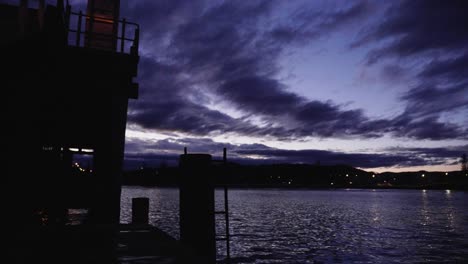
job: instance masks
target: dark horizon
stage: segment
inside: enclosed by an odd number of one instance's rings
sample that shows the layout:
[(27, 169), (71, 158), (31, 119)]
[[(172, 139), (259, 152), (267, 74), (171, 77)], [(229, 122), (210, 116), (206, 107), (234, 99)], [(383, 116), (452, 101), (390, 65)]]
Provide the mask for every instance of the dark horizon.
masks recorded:
[[(468, 190), (468, 171), (464, 171), (436, 172), (432, 171), (398, 172), (383, 172), (379, 173), (363, 170), (346, 165), (298, 164), (273, 163), (269, 164), (241, 164), (230, 161), (221, 166), (215, 166), (197, 177), (206, 178), (213, 176), (214, 186), (243, 189), (255, 188), (316, 189), (407, 189)], [(172, 187), (177, 188), (184, 171), (179, 166), (162, 163), (159, 167), (144, 166), (131, 170), (124, 170), (123, 184), (127, 186), (162, 187)], [(80, 172), (84, 175), (89, 172)]]
[[(232, 153), (228, 148), (229, 160), (240, 165), (261, 165), (284, 164), (298, 164), (330, 166), (343, 165), (357, 168), (365, 171), (378, 173), (391, 172), (409, 172), (424, 171), (441, 172), (458, 171), (463, 170), (463, 154), (462, 150), (455, 150), (438, 148), (429, 150), (433, 152), (428, 153), (429, 149), (417, 148), (413, 149), (414, 156), (382, 154), (383, 155), (369, 154), (343, 153), (330, 151), (312, 150), (283, 150), (271, 148), (257, 144), (258, 149), (242, 149), (242, 146), (234, 146), (234, 150)], [(134, 170), (143, 167), (157, 168), (163, 166), (167, 166), (178, 167), (180, 153), (176, 154), (159, 154), (155, 153), (143, 154), (138, 153), (134, 154), (126, 154), (124, 160), (124, 170)], [(433, 155), (438, 157), (446, 155), (452, 155), (455, 157), (456, 153), (460, 155), (456, 158), (451, 167), (440, 169), (425, 169), (427, 164), (422, 156), (429, 156)], [(260, 154), (272, 157), (263, 159), (255, 158), (246, 158), (241, 155), (253, 155)], [(218, 159), (222, 159), (222, 153), (217, 152), (209, 153)], [(227, 145), (221, 144), (215, 144), (218, 148)], [(408, 167), (402, 164), (410, 164), (416, 167)], [(191, 153), (204, 153), (201, 152), (191, 151)], [(383, 167), (374, 171), (375, 167)]]

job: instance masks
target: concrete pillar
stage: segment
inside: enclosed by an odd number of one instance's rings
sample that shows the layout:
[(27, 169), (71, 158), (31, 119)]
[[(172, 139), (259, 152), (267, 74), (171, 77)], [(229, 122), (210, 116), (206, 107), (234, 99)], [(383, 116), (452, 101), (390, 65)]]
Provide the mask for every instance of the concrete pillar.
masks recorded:
[(186, 245), (195, 250), (196, 254), (201, 258), (200, 261), (210, 264), (216, 262), (215, 220), (214, 213), (214, 186), (213, 177), (210, 172), (211, 161), (212, 159), (211, 155), (205, 154), (185, 154), (180, 156), (180, 167), (182, 171), (179, 188), (180, 202), (180, 234), (181, 242)]

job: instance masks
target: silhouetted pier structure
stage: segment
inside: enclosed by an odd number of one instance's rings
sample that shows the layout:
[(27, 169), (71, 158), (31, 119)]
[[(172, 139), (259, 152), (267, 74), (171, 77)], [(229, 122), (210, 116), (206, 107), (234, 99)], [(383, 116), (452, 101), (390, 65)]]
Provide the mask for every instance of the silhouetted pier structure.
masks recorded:
[[(61, 263), (83, 263), (72, 257), (77, 253), (94, 255), (94, 261), (108, 262), (115, 250), (119, 220), (123, 157), (128, 99), (138, 97), (138, 86), (132, 79), (137, 75), (139, 35), (139, 25), (119, 18), (119, 1), (88, 0), (87, 13), (72, 12), (72, 7), (60, 0), (54, 5), (47, 5), (42, 1), (35, 7), (28, 7), (28, 0), (20, 0), (18, 6), (0, 4), (1, 35), (0, 54), (3, 72), (1, 82), (5, 100), (2, 106), (2, 124), (7, 124), (8, 129), (2, 130), (3, 167), (6, 172), (3, 179), (6, 183), (6, 196), (13, 200), (4, 208), (8, 213), (5, 237), (10, 243), (9, 250), (14, 262), (26, 263), (41, 262), (41, 255), (66, 254), (72, 258)], [(69, 230), (70, 209), (82, 209), (86, 215), (84, 224), (79, 227), (79, 232)], [(73, 164), (81, 159), (88, 159), (90, 167), (84, 172), (83, 168), (77, 171)]]
[[(181, 156), (181, 166), (187, 169), (181, 185), (181, 236), (184, 246), (156, 228), (148, 225), (148, 205), (146, 199), (135, 200), (134, 224), (119, 225), (123, 157), (128, 100), (138, 98), (138, 86), (132, 79), (137, 75), (139, 35), (139, 25), (119, 18), (120, 0), (89, 0), (86, 13), (73, 11), (69, 4), (59, 0), (53, 5), (46, 5), (44, 0), (38, 1), (37, 7), (28, 7), (28, 0), (20, 0), (18, 6), (0, 4), (0, 27), (2, 34), (0, 49), (4, 74), (1, 81), (5, 99), (2, 105), (2, 123), (9, 128), (2, 130), (3, 162), (5, 187), (5, 213), (2, 236), (7, 243), (8, 255), (4, 257), (5, 263), (131, 263), (142, 259), (148, 263), (189, 263), (199, 257), (206, 263), (214, 263), (216, 259), (216, 244), (214, 200), (214, 185), (211, 179), (211, 156), (187, 154)], [(227, 189), (225, 189), (226, 235), (223, 239), (229, 243), (227, 201)], [(79, 164), (86, 160), (86, 167)]]

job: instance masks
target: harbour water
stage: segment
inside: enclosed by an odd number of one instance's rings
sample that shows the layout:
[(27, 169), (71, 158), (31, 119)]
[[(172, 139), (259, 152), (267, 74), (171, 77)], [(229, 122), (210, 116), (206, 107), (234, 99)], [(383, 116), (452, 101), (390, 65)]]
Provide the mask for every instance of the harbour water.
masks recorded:
[[(468, 192), (441, 190), (343, 190), (295, 190), (273, 189), (231, 189), (229, 193), (231, 245), (232, 263), (431, 263), (468, 263)], [(150, 222), (174, 237), (179, 238), (178, 223), (178, 189), (168, 188), (124, 187), (122, 191), (121, 222), (126, 223), (131, 220), (131, 197), (150, 197)], [(223, 205), (222, 190), (216, 192), (216, 200), (219, 210)], [(224, 224), (222, 216), (218, 220), (218, 233), (222, 235)], [(218, 253), (221, 259), (224, 253), (224, 243), (220, 241)]]

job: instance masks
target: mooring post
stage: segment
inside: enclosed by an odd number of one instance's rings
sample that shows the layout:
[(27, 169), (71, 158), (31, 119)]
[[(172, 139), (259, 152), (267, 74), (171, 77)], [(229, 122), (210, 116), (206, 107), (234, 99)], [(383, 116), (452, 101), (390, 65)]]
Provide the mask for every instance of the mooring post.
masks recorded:
[(182, 171), (179, 187), (180, 203), (180, 236), (181, 242), (194, 250), (201, 259), (202, 263), (212, 264), (216, 263), (215, 219), (214, 212), (214, 182), (210, 170), (212, 159), (211, 155), (205, 154), (184, 154), (180, 156), (180, 167)]
[(226, 164), (227, 160), (227, 148), (223, 148), (223, 163)]
[(132, 198), (132, 224), (148, 224), (149, 222), (149, 198), (143, 197), (139, 197), (137, 198)]

